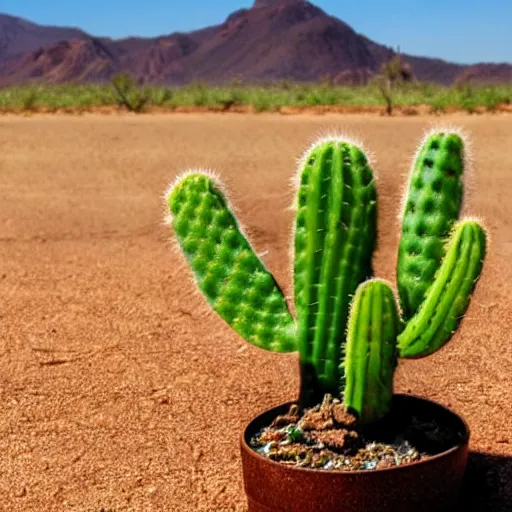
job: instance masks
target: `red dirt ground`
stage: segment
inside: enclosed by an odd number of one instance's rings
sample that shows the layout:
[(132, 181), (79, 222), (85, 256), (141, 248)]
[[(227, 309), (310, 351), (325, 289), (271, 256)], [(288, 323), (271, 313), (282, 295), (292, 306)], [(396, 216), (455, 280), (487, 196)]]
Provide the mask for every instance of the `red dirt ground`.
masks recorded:
[[(245, 500), (241, 482), (238, 440), (243, 424), (262, 409), (295, 398), (298, 383), (297, 356), (269, 354), (247, 345), (204, 305), (178, 255), (172, 249), (169, 230), (163, 223), (163, 191), (178, 172), (191, 166), (216, 168), (225, 182), (258, 251), (269, 250), (265, 260), (287, 292), (292, 294), (288, 245), (293, 215), (289, 208), (294, 193), (289, 185), (297, 157), (317, 133), (340, 127), (362, 136), (377, 158), (380, 200), (380, 245), (375, 264), (378, 276), (394, 279), (399, 202), (411, 156), (422, 133), (433, 121), (422, 117), (391, 119), (360, 116), (180, 115), (0, 118), (0, 295), (0, 511), (245, 511)], [(472, 429), (472, 456), (465, 497), (466, 509), (512, 511), (512, 201), (512, 116), (449, 116), (449, 123), (460, 123), (473, 134), (475, 168), (466, 211), (484, 217), (493, 238), (486, 267), (467, 316), (455, 339), (444, 349), (426, 360), (401, 362), (396, 390), (428, 396), (464, 414)]]

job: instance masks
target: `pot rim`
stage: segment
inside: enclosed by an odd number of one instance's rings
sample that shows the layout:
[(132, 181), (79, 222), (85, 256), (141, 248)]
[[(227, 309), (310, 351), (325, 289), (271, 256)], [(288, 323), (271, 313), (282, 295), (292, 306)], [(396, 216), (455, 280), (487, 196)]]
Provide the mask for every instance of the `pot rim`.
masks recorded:
[(248, 445), (246, 441), (246, 435), (249, 428), (253, 422), (266, 413), (274, 409), (294, 404), (296, 401), (287, 402), (267, 409), (252, 418), (245, 426), (241, 435), (241, 445), (243, 450), (261, 462), (280, 467), (281, 469), (313, 474), (318, 474), (335, 475), (340, 477), (345, 476), (369, 475), (374, 474), (383, 474), (389, 472), (405, 471), (411, 468), (433, 464), (438, 460), (451, 455), (459, 450), (463, 449), (469, 444), (470, 434), (470, 429), (465, 419), (460, 415), (449, 408), (433, 400), (416, 395), (410, 394), (394, 394), (394, 398), (401, 398), (417, 400), (439, 408), (457, 418), (463, 427), (463, 432), (461, 432), (461, 437), (458, 443), (448, 450), (432, 456), (427, 459), (413, 462), (399, 466), (388, 468), (368, 470), (338, 471), (320, 469), (306, 468), (282, 464), (261, 455)]

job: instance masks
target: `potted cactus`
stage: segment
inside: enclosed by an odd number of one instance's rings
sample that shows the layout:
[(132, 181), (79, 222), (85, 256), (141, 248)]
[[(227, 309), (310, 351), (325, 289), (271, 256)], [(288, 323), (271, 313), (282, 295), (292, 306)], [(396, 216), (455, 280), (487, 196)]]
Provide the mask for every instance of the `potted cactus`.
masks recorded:
[(210, 175), (192, 171), (180, 177), (166, 195), (172, 228), (200, 288), (212, 308), (247, 341), (265, 350), (299, 353), (301, 384), (298, 400), (270, 409), (257, 417), (245, 428), (241, 441), (244, 480), (250, 512), (290, 511), (449, 511), (455, 504), (467, 460), (469, 429), (461, 418), (439, 404), (417, 397), (393, 394), (393, 377), (399, 358), (421, 358), (436, 352), (450, 340), (468, 306), (483, 265), (486, 248), (486, 233), (475, 219), (459, 219), (463, 196), (464, 138), (456, 132), (433, 131), (426, 135), (414, 160), (402, 214), (402, 230), (397, 263), (398, 299), (390, 283), (373, 277), (372, 259), (377, 237), (377, 195), (373, 172), (364, 150), (357, 144), (338, 136), (322, 139), (306, 152), (299, 167), (294, 236), (294, 294), (296, 319), (292, 316), (278, 284), (254, 252), (238, 224), (219, 183)]

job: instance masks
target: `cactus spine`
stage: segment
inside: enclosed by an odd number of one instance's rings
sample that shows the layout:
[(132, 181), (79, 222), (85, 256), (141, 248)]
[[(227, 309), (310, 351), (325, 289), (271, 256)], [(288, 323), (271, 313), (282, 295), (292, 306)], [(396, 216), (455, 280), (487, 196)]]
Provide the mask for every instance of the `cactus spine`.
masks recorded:
[(350, 409), (356, 412), (362, 423), (372, 423), (383, 418), (390, 409), (393, 393), (393, 380), (397, 359), (396, 341), (400, 325), (400, 320), (394, 295), (390, 285), (380, 280), (374, 279), (361, 284), (358, 288), (352, 304), (348, 330), (345, 362), (346, 385), (344, 395), (344, 403)]
[[(339, 389), (341, 351), (345, 341), (345, 332), (351, 298), (359, 284), (372, 275), (372, 256), (376, 241), (376, 192), (372, 171), (363, 152), (357, 147), (349, 143), (334, 139), (317, 144), (304, 158), (300, 172), (300, 185), (298, 191), (298, 206), (295, 231), (295, 262), (294, 269), (295, 303), (298, 320), (297, 339), (306, 394), (311, 387), (308, 373), (318, 389), (320, 400), (324, 393), (336, 394)], [(315, 401), (311, 398), (304, 401)]]
[(181, 248), (194, 273), (199, 287), (212, 307), (232, 328), (249, 342), (261, 348), (278, 352), (295, 351), (294, 321), (289, 312), (283, 295), (271, 274), (265, 268), (250, 246), (219, 188), (209, 176), (197, 173), (192, 173), (185, 176), (168, 194), (168, 203), (172, 218), (172, 225)]
[(404, 316), (407, 320), (414, 315), (425, 298), (425, 293), (432, 283), (444, 256), (446, 240), (459, 216), (463, 197), (464, 144), (460, 136), (454, 133), (433, 133), (427, 137), (419, 152), (411, 173), (408, 196), (404, 206), (401, 241), (399, 247), (397, 274), (398, 287)]

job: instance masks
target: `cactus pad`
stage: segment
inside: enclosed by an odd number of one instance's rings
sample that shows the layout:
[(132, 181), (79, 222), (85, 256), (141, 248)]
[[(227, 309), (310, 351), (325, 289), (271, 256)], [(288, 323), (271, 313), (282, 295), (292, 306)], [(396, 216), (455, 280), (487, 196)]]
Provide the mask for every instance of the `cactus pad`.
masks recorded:
[(486, 249), (486, 234), (482, 227), (475, 221), (466, 220), (458, 223), (448, 245), (446, 255), (433, 283), (426, 294), (426, 298), (415, 316), (408, 322), (407, 326), (398, 338), (399, 357), (417, 358), (426, 356), (438, 350), (451, 338), (469, 305), (472, 293), (482, 270)]
[(407, 320), (415, 314), (423, 301), (427, 290), (431, 284), (444, 256), (446, 240), (459, 216), (463, 198), (464, 144), (462, 138), (454, 133), (435, 133), (427, 137), (421, 148), (413, 167), (410, 179), (408, 195), (404, 207), (401, 239), (399, 248), (397, 272), (398, 287), (405, 320)]
[(168, 193), (168, 203), (172, 218), (172, 225), (181, 248), (195, 276), (199, 287), (210, 305), (232, 328), (249, 342), (261, 348), (278, 352), (296, 351), (294, 321), (290, 314), (282, 293), (274, 279), (256, 255), (241, 230), (220, 189), (209, 176), (198, 173), (185, 175)]
[(295, 232), (295, 260), (294, 269), (295, 303), (298, 321), (298, 345), (303, 366), (314, 370), (315, 378), (323, 392), (335, 394), (340, 391), (340, 358), (345, 339), (345, 333), (350, 301), (358, 285), (372, 275), (372, 257), (376, 241), (376, 190), (372, 171), (363, 152), (355, 145), (336, 139), (327, 139), (314, 146), (305, 156), (300, 171)]
[(374, 279), (361, 284), (357, 290), (351, 309), (348, 327), (348, 335), (344, 365), (346, 380), (344, 399), (345, 406), (356, 412), (362, 423), (371, 423), (382, 419), (390, 409), (393, 393), (393, 377), (397, 362), (396, 339), (401, 325), (394, 294), (390, 286), (381, 280)]

